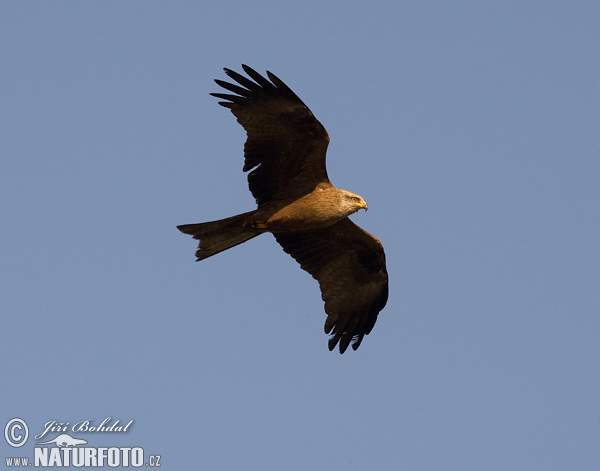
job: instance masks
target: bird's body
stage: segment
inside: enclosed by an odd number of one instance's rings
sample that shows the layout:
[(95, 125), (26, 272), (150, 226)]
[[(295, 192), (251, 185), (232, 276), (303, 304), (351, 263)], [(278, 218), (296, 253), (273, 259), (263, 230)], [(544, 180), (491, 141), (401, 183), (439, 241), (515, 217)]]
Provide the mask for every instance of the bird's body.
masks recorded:
[[(275, 211), (264, 220), (264, 228), (271, 232), (289, 232), (322, 228), (331, 225), (363, 208), (366, 208), (366, 204), (362, 198), (344, 190), (340, 190), (329, 184), (321, 184), (316, 187), (314, 191), (292, 201), (276, 204), (272, 206)], [(306, 211), (307, 206), (313, 209), (310, 213)]]
[(179, 230), (200, 240), (196, 256), (201, 260), (267, 232), (272, 233), (283, 248), (319, 281), (328, 317), (325, 326), (326, 333), (333, 333), (328, 346), (331, 351), (338, 343), (342, 354), (351, 342), (354, 349), (358, 348), (364, 336), (373, 328), (378, 314), (386, 304), (388, 293), (388, 279), (383, 248), (378, 240), (351, 222), (347, 217), (367, 205), (361, 196), (334, 187), (328, 180), (325, 164), (325, 155), (329, 139), (326, 131), (300, 99), (277, 77), (267, 71), (269, 81), (247, 66), (242, 67), (254, 81), (228, 69), (226, 73), (244, 87), (218, 80), (217, 84), (237, 94), (212, 94), (229, 101), (219, 103), (230, 109), (247, 131), (244, 171), (252, 170), (248, 177), (249, 185), (258, 205), (257, 210), (217, 221), (179, 226)]

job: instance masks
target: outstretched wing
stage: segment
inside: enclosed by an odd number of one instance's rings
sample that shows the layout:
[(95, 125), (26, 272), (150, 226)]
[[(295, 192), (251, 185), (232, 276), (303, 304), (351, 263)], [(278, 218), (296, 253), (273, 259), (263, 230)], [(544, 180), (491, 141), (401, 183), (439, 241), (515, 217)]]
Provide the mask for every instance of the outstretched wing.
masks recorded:
[(268, 80), (246, 65), (242, 65), (244, 70), (252, 80), (229, 69), (224, 69), (227, 75), (237, 82), (241, 86), (216, 79), (215, 83), (235, 94), (214, 93), (210, 94), (228, 101), (218, 103), (230, 109), (247, 133), (247, 140), (244, 147), (245, 156), (244, 171), (252, 170), (248, 176), (249, 187), (259, 206), (273, 200), (297, 198), (309, 193), (321, 182), (328, 182), (325, 159), (329, 138), (325, 129), (308, 108), (291, 89), (272, 73), (267, 72)]
[(319, 282), (327, 316), (325, 332), (332, 335), (329, 341), (329, 349), (333, 350), (338, 342), (340, 353), (344, 353), (351, 341), (354, 351), (358, 348), (364, 336), (370, 333), (375, 324), (378, 314), (385, 306), (388, 296), (388, 275), (386, 269), (384, 250), (379, 240), (346, 218), (326, 228), (292, 233), (275, 233), (275, 237), (284, 250), (300, 263), (301, 267), (312, 275)]

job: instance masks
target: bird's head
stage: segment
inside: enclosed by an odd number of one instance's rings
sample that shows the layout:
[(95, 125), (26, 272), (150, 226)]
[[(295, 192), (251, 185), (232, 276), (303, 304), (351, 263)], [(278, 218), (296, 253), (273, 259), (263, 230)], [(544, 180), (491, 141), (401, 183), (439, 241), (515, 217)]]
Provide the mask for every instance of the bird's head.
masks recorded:
[(348, 211), (348, 215), (352, 214), (356, 212), (360, 209), (364, 209), (367, 210), (368, 208), (367, 204), (361, 196), (347, 191), (345, 190), (341, 190), (342, 192), (345, 209)]

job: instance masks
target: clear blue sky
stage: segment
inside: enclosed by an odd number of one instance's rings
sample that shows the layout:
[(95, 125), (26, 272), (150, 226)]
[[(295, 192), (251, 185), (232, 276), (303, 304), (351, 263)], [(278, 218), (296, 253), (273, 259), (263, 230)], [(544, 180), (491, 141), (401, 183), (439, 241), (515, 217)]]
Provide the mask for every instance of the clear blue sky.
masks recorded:
[[(33, 435), (48, 421), (135, 420), (127, 434), (75, 434), (95, 446), (142, 446), (147, 453), (162, 454), (163, 469), (262, 470), (599, 470), (600, 454), (600, 4), (590, 1), (336, 2), (324, 1), (121, 2), (7, 1), (0, 3), (0, 189), (2, 261), (0, 265), (1, 356), (0, 426), (15, 416), (26, 420)], [(177, 231), (175, 225), (218, 219), (255, 208), (242, 169), (243, 130), (209, 93), (219, 90), (212, 80), (225, 77), (221, 67), (239, 69), (241, 63), (277, 74), (304, 100), (331, 135), (327, 166), (334, 185), (363, 195), (370, 207), (352, 220), (379, 237), (386, 248), (391, 299), (357, 352), (328, 352), (319, 287), (267, 234), (201, 263), (194, 263), (195, 241)], [(32, 456), (34, 439), (18, 450), (1, 440), (1, 456)]]

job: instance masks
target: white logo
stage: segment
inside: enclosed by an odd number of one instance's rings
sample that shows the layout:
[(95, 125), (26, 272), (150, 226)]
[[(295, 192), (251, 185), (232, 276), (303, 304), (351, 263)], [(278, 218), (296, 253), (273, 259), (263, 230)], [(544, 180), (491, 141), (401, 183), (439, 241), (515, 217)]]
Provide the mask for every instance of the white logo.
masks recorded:
[(36, 445), (43, 445), (53, 443), (58, 447), (75, 447), (75, 446), (88, 443), (86, 440), (74, 438), (67, 434), (64, 433), (59, 435), (53, 439), (46, 442), (36, 443)]
[[(10, 446), (17, 448), (22, 446), (26, 443), (29, 434), (28, 427), (25, 421), (19, 418), (13, 418), (6, 424), (4, 433), (5, 435), (5, 439)], [(19, 433), (15, 433), (15, 430), (19, 430), (24, 432), (24, 434)]]
[[(33, 449), (33, 459), (29, 456), (19, 456), (5, 457), (6, 467), (54, 467), (97, 468), (107, 466), (111, 468), (120, 468), (161, 467), (161, 454), (155, 454), (145, 455), (144, 448), (137, 446), (89, 446), (87, 440), (73, 437), (70, 433), (80, 433), (89, 432), (126, 433), (134, 421), (130, 420), (126, 425), (121, 425), (119, 420), (114, 421), (108, 416), (98, 425), (93, 424), (93, 420), (89, 419), (77, 422), (71, 426), (69, 421), (59, 422), (54, 420), (44, 423), (43, 432), (36, 434), (34, 440), (47, 439), (46, 441), (35, 443)], [(27, 441), (29, 436), (29, 429), (27, 423), (19, 418), (13, 418), (6, 423), (4, 430), (4, 436), (7, 443), (14, 448), (22, 447)], [(50, 440), (46, 434), (58, 434)]]

